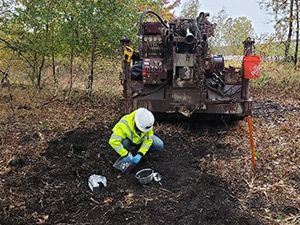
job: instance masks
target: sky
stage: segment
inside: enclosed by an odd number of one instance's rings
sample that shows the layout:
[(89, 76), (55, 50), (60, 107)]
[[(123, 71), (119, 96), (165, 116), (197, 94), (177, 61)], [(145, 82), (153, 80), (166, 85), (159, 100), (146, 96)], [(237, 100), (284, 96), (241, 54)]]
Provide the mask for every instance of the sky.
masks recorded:
[[(264, 11), (265, 10), (260, 9), (257, 0), (200, 0), (200, 11), (207, 12), (211, 15), (215, 15), (224, 8), (226, 11), (229, 17), (235, 18), (237, 17), (244, 16), (251, 20), (253, 26), (255, 31), (258, 35), (262, 33), (270, 33), (268, 34), (274, 33), (273, 25), (270, 23), (273, 18)], [(179, 16), (181, 9), (180, 7), (176, 9), (175, 14)], [(181, 0), (181, 7), (187, 0)]]

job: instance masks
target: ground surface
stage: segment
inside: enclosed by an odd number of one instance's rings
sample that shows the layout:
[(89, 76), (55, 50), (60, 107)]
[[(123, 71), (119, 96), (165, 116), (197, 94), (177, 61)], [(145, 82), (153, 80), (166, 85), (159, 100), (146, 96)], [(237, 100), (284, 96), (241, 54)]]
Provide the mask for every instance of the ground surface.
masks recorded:
[[(7, 130), (5, 138), (1, 139), (2, 155), (9, 149), (18, 149), (8, 160), (2, 161), (0, 215), (0, 224), (201, 224), (230, 224), (249, 225), (279, 223), (298, 224), (299, 201), (296, 197), (299, 193), (299, 144), (297, 137), (299, 126), (294, 127), (296, 134), (295, 139), (286, 155), (288, 155), (285, 188), (293, 188), (294, 194), (286, 195), (281, 200), (277, 200), (279, 185), (273, 191), (264, 185), (281, 183), (282, 177), (269, 174), (276, 171), (272, 168), (276, 159), (269, 160), (263, 149), (271, 143), (256, 144), (259, 154), (257, 164), (258, 176), (253, 176), (247, 125), (247, 121), (240, 121), (234, 124), (187, 121), (173, 121), (159, 122), (155, 127), (156, 134), (165, 141), (165, 147), (162, 152), (155, 154), (147, 154), (130, 174), (126, 175), (118, 173), (111, 167), (117, 156), (107, 144), (113, 126), (118, 120), (118, 114), (110, 120), (103, 114), (105, 123), (98, 118), (102, 114), (95, 109), (95, 115), (90, 116), (66, 133), (60, 130), (40, 129), (36, 130), (27, 126), (22, 127), (22, 121), (36, 115), (25, 112), (22, 119), (11, 119), (9, 126), (2, 121)], [(254, 104), (253, 111), (254, 132), (262, 132), (255, 136), (257, 141), (265, 140), (264, 134), (280, 121), (278, 118), (283, 118), (283, 123), (299, 122), (300, 109), (297, 105), (281, 103), (274, 101), (257, 100)], [(162, 175), (161, 185), (154, 181), (148, 185), (140, 185), (134, 177), (135, 172), (144, 168), (151, 168)], [(87, 184), (88, 178), (91, 174), (98, 174), (107, 177), (108, 186), (102, 190), (98, 196), (90, 191)], [(54, 110), (62, 103), (52, 103), (42, 108)], [(14, 144), (9, 142), (10, 138), (15, 140)], [(77, 109), (75, 104), (70, 108)], [(271, 182), (274, 177), (278, 180)], [(284, 115), (290, 115), (287, 119)]]

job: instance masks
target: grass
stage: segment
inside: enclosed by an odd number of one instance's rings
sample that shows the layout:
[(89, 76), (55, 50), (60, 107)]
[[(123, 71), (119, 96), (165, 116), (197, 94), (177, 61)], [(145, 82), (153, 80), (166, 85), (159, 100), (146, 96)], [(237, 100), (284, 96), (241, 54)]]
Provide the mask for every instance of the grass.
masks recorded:
[[(251, 87), (253, 93), (258, 94), (259, 92), (260, 97), (264, 97), (269, 98), (273, 96), (276, 98), (284, 98), (288, 97), (296, 99), (300, 99), (300, 67), (295, 71), (294, 64), (290, 63), (276, 62), (269, 61), (265, 61), (261, 63), (261, 71), (260, 78), (256, 79), (252, 79), (250, 83)], [(236, 67), (241, 68), (242, 61), (226, 61), (224, 65), (228, 66), (230, 65)]]
[(295, 98), (300, 98), (300, 70), (295, 70), (293, 64), (289, 63), (283, 63), (271, 62), (267, 61), (262, 63), (261, 71), (261, 75), (260, 79), (253, 80), (252, 85), (258, 91), (265, 93), (273, 94), (281, 96), (289, 96)]

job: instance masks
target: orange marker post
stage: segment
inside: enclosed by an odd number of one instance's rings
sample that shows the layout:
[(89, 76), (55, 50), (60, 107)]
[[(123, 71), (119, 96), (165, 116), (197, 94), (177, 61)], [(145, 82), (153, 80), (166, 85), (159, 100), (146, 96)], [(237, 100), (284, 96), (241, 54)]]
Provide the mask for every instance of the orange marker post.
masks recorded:
[(255, 158), (254, 143), (253, 138), (252, 127), (252, 123), (251, 116), (248, 116), (248, 122), (250, 135), (250, 139), (252, 152), (252, 160), (254, 172), (255, 176), (256, 174), (256, 162)]

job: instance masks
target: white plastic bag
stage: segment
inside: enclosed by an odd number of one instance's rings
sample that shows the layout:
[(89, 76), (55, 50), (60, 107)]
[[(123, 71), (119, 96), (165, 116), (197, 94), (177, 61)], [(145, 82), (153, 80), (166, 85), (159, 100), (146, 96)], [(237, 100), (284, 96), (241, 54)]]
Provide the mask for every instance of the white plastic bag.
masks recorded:
[(88, 180), (88, 185), (92, 192), (96, 193), (100, 193), (101, 190), (100, 190), (102, 186), (106, 187), (107, 185), (107, 181), (106, 177), (100, 175), (94, 174), (90, 176)]

